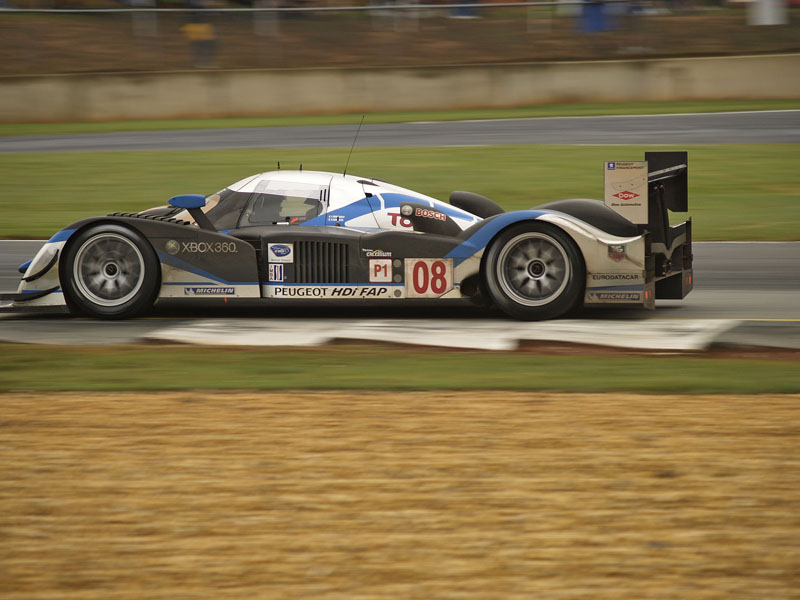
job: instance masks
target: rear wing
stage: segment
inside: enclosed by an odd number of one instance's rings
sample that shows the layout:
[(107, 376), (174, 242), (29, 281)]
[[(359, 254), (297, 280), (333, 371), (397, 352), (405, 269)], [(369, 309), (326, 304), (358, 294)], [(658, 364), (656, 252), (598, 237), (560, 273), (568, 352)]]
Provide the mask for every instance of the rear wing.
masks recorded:
[(669, 210), (675, 212), (688, 212), (688, 152), (645, 152), (645, 159), (648, 169), (648, 196), (656, 196), (655, 200)]
[(605, 162), (605, 205), (638, 226), (641, 233), (647, 236), (647, 249), (648, 275), (656, 284), (656, 298), (683, 298), (693, 288), (691, 219), (673, 226), (669, 223), (669, 212), (688, 212), (688, 153), (684, 151), (646, 152), (644, 161)]
[(659, 213), (668, 210), (676, 212), (686, 212), (688, 208), (688, 152), (645, 152), (645, 161), (611, 161), (605, 163), (604, 198), (605, 204), (634, 224), (647, 225), (653, 223), (651, 218), (654, 208)]

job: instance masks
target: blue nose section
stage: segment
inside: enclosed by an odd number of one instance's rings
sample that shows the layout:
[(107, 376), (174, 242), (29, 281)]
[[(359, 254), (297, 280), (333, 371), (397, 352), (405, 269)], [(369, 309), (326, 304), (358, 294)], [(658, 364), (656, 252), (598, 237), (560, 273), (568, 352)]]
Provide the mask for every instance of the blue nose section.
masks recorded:
[(23, 274), (25, 273), (32, 262), (33, 259), (31, 259), (19, 266), (18, 269), (19, 273)]

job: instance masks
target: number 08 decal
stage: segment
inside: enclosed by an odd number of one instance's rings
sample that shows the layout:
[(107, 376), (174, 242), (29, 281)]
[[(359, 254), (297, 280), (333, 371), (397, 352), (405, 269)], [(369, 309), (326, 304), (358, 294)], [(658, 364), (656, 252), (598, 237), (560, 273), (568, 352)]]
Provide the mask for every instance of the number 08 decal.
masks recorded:
[(453, 288), (453, 266), (452, 259), (405, 259), (405, 277), (406, 297), (431, 298), (440, 297)]

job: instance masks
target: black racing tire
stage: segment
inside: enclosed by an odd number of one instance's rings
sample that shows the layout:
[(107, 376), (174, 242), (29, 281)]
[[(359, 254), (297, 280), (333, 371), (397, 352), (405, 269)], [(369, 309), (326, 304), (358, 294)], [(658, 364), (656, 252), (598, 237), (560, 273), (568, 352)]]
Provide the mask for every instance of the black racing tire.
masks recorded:
[(494, 304), (509, 316), (522, 320), (543, 320), (557, 318), (573, 310), (580, 304), (585, 286), (585, 268), (582, 256), (577, 246), (569, 236), (555, 226), (534, 221), (519, 224), (506, 229), (492, 241), (483, 262), (483, 280), (487, 294)]
[(60, 276), (65, 299), (71, 312), (106, 319), (122, 319), (136, 316), (151, 307), (157, 294), (160, 282), (159, 262), (150, 244), (137, 231), (115, 224), (99, 224), (79, 232), (69, 242), (60, 265)]

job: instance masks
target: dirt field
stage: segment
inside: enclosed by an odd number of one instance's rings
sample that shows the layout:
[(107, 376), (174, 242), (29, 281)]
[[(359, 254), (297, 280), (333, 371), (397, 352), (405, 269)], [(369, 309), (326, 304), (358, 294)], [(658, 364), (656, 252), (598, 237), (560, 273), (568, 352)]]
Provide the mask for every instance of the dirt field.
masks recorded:
[(800, 396), (721, 397), (431, 393), (379, 394), (326, 393), (280, 394), (186, 392), (155, 394), (0, 394), (0, 596), (5, 599), (264, 598), (288, 599), (581, 598), (601, 599), (800, 598)]

